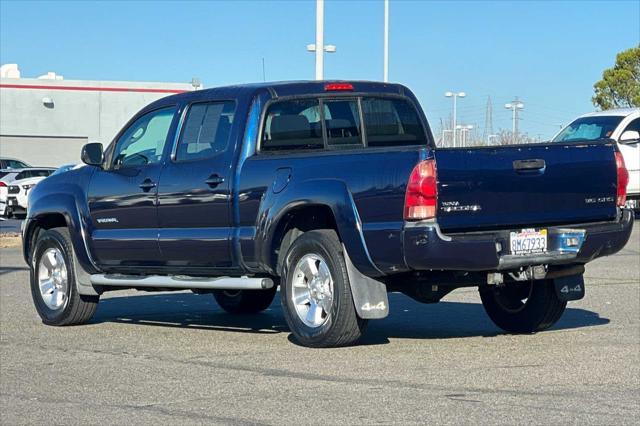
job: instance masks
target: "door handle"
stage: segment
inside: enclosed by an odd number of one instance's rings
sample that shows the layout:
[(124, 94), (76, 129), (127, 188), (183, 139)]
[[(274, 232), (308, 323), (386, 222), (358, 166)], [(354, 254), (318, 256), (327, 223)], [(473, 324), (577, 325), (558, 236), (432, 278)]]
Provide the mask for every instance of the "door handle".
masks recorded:
[(544, 159), (527, 159), (525, 160), (519, 160), (513, 161), (513, 169), (517, 171), (535, 171), (543, 169), (547, 166)]
[(224, 182), (224, 178), (216, 174), (212, 174), (209, 178), (205, 180), (205, 183), (212, 188), (217, 186), (223, 183)]
[(139, 186), (142, 190), (146, 192), (156, 187), (156, 183), (155, 183), (148, 178), (144, 180)]

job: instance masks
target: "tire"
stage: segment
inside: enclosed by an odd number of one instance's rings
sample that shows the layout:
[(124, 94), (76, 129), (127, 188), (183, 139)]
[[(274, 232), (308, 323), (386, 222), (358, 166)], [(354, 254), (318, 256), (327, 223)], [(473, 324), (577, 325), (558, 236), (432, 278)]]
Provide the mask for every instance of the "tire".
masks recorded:
[(226, 311), (233, 314), (254, 314), (262, 311), (268, 308), (271, 304), (276, 294), (277, 287), (275, 284), (273, 288), (264, 290), (217, 290), (213, 292), (213, 296), (220, 307)]
[(512, 283), (502, 287), (492, 286), (484, 286), (480, 288), (480, 296), (485, 310), (492, 321), (503, 330), (513, 333), (533, 333), (547, 329), (555, 324), (562, 315), (568, 302), (558, 299), (555, 290), (553, 280), (544, 280), (542, 281), (531, 281), (524, 283)]
[[(74, 268), (76, 260), (68, 230), (64, 228), (53, 228), (40, 234), (36, 242), (31, 261), (31, 293), (37, 311), (43, 322), (48, 325), (61, 326), (82, 324), (87, 322), (91, 319), (97, 308), (100, 296), (88, 296), (80, 295), (77, 290)], [(56, 268), (52, 265), (61, 265)]]
[[(354, 305), (342, 247), (337, 235), (333, 230), (313, 230), (303, 234), (296, 239), (289, 249), (284, 260), (281, 290), (281, 302), (287, 324), (295, 337), (302, 345), (310, 347), (336, 347), (354, 344), (362, 335), (366, 329), (367, 321), (358, 317)], [(294, 296), (298, 302), (294, 304)]]

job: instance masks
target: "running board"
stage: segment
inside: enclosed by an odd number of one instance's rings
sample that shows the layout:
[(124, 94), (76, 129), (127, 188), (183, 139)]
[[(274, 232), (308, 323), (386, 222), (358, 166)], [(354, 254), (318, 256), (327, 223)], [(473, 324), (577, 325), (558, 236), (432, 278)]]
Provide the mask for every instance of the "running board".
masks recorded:
[(159, 276), (115, 275), (95, 274), (90, 276), (91, 285), (97, 285), (127, 287), (141, 287), (199, 289), (249, 290), (256, 290), (269, 289), (273, 287), (274, 283), (272, 279), (268, 278), (232, 277), (194, 277), (177, 275), (175, 276)]

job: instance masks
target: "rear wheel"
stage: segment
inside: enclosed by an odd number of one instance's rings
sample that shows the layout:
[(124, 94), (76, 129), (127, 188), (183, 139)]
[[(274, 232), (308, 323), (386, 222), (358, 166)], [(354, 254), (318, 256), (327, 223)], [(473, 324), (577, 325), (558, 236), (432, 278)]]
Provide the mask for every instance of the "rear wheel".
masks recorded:
[(214, 297), (219, 306), (229, 313), (238, 314), (251, 314), (260, 312), (268, 308), (274, 299), (277, 288), (275, 284), (273, 288), (264, 290), (217, 290), (213, 292)]
[(291, 246), (285, 258), (283, 281), (281, 287), (281, 302), (289, 328), (301, 344), (311, 347), (333, 347), (353, 344), (361, 337), (366, 327), (367, 321), (358, 317), (355, 309), (341, 243), (333, 230), (314, 230), (305, 233), (296, 239)]
[(58, 326), (82, 324), (90, 320), (98, 307), (99, 296), (85, 296), (78, 293), (74, 274), (75, 256), (67, 228), (55, 228), (43, 232), (39, 237), (36, 243), (32, 258), (31, 271), (31, 291), (36, 310), (45, 324)]
[(480, 295), (484, 308), (488, 315), (495, 324), (506, 331), (514, 333), (530, 333), (544, 330), (555, 324), (564, 312), (567, 302), (559, 299), (556, 294), (553, 281), (548, 279), (541, 281), (534, 281), (511, 283), (504, 286), (486, 286), (480, 288)]

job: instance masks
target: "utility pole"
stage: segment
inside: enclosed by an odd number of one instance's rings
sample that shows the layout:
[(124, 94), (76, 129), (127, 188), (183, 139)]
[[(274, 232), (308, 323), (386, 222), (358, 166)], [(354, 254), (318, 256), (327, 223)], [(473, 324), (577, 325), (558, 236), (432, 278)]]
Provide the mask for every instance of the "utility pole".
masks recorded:
[(520, 110), (524, 109), (524, 104), (519, 100), (517, 96), (516, 96), (514, 101), (510, 103), (505, 104), (505, 108), (512, 110), (512, 133), (513, 143), (517, 143), (518, 137), (518, 114)]
[(384, 48), (383, 80), (385, 83), (388, 82), (389, 45), (389, 0), (384, 0)]

